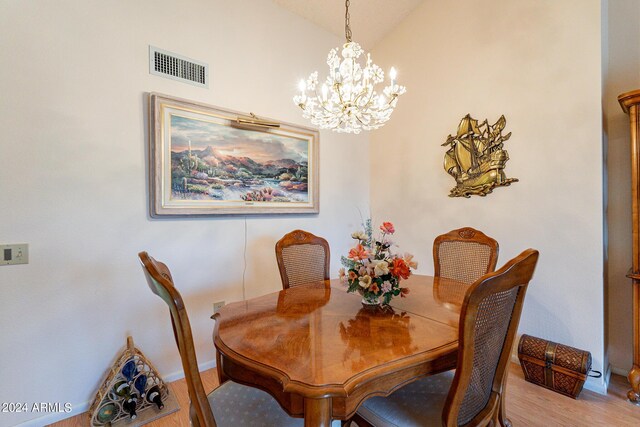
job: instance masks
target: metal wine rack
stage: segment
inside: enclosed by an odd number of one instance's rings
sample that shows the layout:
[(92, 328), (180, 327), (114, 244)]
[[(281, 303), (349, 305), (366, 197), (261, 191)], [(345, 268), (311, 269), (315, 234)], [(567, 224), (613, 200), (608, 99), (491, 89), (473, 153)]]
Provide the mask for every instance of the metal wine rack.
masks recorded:
[[(121, 421), (128, 421), (125, 425), (130, 426), (141, 425), (150, 421), (149, 417), (145, 417), (144, 413), (150, 410), (155, 413), (154, 419), (175, 411), (177, 408), (167, 406), (165, 402), (169, 397), (169, 389), (154, 368), (141, 351), (134, 347), (133, 340), (130, 335), (127, 339), (127, 346), (109, 370), (106, 378), (99, 389), (89, 410), (91, 427), (107, 427), (117, 425)], [(130, 390), (136, 390), (135, 385), (136, 379), (144, 374), (147, 378), (146, 385), (144, 389), (145, 394), (149, 389), (157, 385), (160, 390), (161, 399), (165, 406), (163, 410), (159, 409), (154, 403), (150, 402), (140, 393), (135, 409), (137, 416), (135, 420), (131, 420), (129, 414), (125, 411), (123, 404), (127, 397), (119, 395), (115, 392), (114, 388), (117, 383), (124, 381), (128, 383)], [(130, 379), (126, 378), (122, 370), (129, 361), (134, 361), (135, 367)], [(170, 400), (175, 401), (172, 395)]]

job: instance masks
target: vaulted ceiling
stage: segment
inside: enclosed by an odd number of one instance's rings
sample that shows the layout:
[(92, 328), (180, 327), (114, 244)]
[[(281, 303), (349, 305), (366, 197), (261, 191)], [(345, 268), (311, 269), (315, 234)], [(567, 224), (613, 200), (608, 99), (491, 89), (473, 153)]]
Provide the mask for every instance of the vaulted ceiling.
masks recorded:
[[(350, 20), (353, 39), (367, 49), (371, 49), (390, 31), (397, 25), (414, 9), (425, 0), (350, 0)], [(344, 37), (345, 0), (271, 0), (275, 3), (327, 30), (339, 36)]]

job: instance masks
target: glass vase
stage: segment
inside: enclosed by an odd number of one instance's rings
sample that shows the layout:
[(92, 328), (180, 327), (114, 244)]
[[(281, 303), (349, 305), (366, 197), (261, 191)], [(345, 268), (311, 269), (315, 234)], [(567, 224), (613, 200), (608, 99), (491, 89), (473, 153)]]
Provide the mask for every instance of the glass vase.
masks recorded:
[(377, 306), (380, 304), (378, 296), (372, 295), (366, 295), (366, 294), (362, 296), (362, 298), (361, 303), (366, 306)]

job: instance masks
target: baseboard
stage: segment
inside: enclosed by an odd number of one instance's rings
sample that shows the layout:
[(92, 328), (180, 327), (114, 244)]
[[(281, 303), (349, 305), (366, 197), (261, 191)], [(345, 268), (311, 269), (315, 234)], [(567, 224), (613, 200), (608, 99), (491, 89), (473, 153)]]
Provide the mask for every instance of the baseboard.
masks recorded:
[(627, 369), (615, 367), (612, 366), (611, 368), (611, 372), (614, 374), (622, 376), (626, 378), (629, 372), (629, 371), (628, 367)]
[[(88, 411), (92, 402), (92, 400), (77, 404), (72, 404), (72, 408), (70, 412), (52, 413), (48, 413), (40, 417), (35, 418), (16, 425), (16, 427), (41, 427), (47, 425), (73, 417)], [(182, 370), (162, 376), (164, 381), (168, 383), (184, 378), (184, 372)], [(216, 367), (216, 359), (199, 364), (198, 367), (200, 372), (211, 369)]]
[(35, 418), (16, 425), (19, 427), (40, 427), (48, 425), (80, 414), (89, 410), (90, 404), (92, 402), (86, 402), (79, 404), (72, 404), (72, 408), (70, 412), (48, 413), (40, 417)]
[[(165, 382), (168, 383), (184, 378), (184, 374), (183, 370), (180, 370), (163, 376)], [(214, 358), (213, 360), (198, 364), (198, 368), (201, 373), (202, 372), (216, 367), (216, 361)]]
[(612, 365), (608, 365), (607, 368), (603, 374), (602, 378), (594, 378), (588, 377), (584, 385), (584, 388), (589, 390), (603, 395), (607, 394), (608, 387), (612, 371), (611, 366)]

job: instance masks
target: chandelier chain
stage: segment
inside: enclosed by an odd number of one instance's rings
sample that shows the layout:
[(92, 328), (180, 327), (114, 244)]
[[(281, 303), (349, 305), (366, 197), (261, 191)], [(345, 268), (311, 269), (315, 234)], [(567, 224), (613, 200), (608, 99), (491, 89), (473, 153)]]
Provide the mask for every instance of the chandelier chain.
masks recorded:
[(350, 16), (349, 12), (350, 0), (346, 0), (345, 3), (346, 10), (345, 15), (345, 35), (347, 43), (350, 43), (352, 40), (352, 34), (350, 26)]

